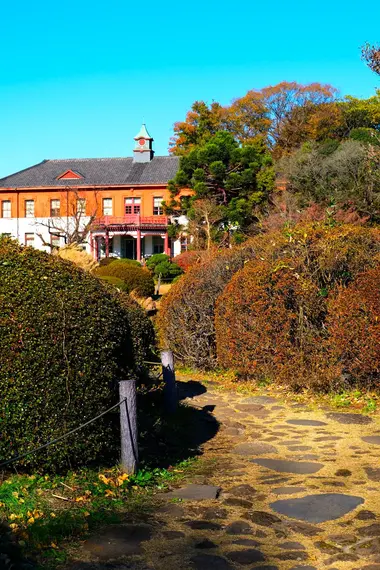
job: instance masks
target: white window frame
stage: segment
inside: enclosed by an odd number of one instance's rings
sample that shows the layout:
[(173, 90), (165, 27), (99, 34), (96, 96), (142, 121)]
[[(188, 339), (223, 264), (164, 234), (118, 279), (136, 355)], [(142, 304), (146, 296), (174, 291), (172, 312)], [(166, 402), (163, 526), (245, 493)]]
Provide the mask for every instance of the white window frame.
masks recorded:
[[(53, 217), (60, 217), (60, 209), (61, 205), (60, 203), (60, 199), (51, 199), (50, 202), (50, 216)], [(58, 213), (55, 212), (59, 211), (58, 212)]]
[(76, 204), (76, 211), (77, 215), (86, 215), (86, 198), (78, 198)]
[(102, 199), (102, 210), (103, 216), (112, 216), (113, 214), (113, 202), (112, 198), (106, 198), (106, 197)]
[(11, 212), (11, 200), (3, 200), (2, 203), (2, 211), (1, 209), (2, 218), (10, 218), (12, 217)]
[(31, 199), (27, 200), (25, 200), (25, 217), (30, 218), (34, 218), (35, 216), (35, 201)]
[[(153, 215), (155, 216), (159, 216), (163, 215), (163, 208), (162, 206), (163, 196), (159, 196), (161, 197), (153, 197)], [(157, 201), (159, 201), (158, 205), (157, 206)]]

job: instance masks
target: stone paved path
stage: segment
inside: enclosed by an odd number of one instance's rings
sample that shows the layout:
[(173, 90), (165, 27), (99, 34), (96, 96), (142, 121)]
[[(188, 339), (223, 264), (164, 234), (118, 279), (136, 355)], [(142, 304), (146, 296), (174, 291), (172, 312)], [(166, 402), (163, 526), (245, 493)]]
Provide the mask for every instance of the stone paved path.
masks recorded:
[(267, 395), (248, 397), (219, 389), (207, 384), (207, 391), (184, 400), (187, 404), (208, 410), (221, 426), (217, 435), (203, 446), (210, 467), (205, 472), (193, 477), (189, 484), (164, 496), (153, 519), (145, 523), (108, 527), (81, 547), (80, 562), (70, 568), (157, 570), (310, 570), (315, 569), (380, 570), (380, 420), (358, 414), (311, 410), (300, 404), (285, 404)]

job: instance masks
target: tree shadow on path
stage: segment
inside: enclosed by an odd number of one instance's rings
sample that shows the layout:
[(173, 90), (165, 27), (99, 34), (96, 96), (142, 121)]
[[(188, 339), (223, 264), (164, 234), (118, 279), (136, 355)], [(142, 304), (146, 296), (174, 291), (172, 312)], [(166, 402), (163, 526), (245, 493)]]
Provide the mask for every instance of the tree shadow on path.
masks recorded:
[(143, 466), (151, 468), (166, 468), (179, 462), (202, 454), (202, 445), (216, 436), (219, 430), (219, 423), (211, 413), (209, 408), (197, 408), (191, 405), (186, 405), (182, 400), (203, 394), (208, 390), (198, 382), (191, 381), (186, 383), (182, 382), (177, 382), (179, 398), (178, 410), (174, 414), (170, 415), (163, 413), (162, 395), (158, 394), (156, 398), (140, 398), (139, 407), (139, 430), (140, 434), (139, 451)]

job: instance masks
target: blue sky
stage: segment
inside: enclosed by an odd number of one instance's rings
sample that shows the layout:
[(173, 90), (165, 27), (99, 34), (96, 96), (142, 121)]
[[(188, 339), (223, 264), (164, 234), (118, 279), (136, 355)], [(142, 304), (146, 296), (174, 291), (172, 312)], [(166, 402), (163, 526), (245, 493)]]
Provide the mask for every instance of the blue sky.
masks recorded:
[(318, 2), (287, 0), (226, 2), (222, 0), (194, 0), (190, 2), (115, 1), (83, 0), (59, 2), (40, 0), (32, 3), (21, 0), (17, 3), (2, 3), (0, 50), (0, 177), (49, 158), (119, 156), (131, 156), (134, 137), (143, 119), (154, 139), (156, 154), (166, 154), (174, 122), (183, 119), (194, 100), (218, 101), (224, 104), (253, 88), (259, 88), (285, 80), (305, 83), (315, 81), (334, 84), (343, 93), (368, 98), (379, 86), (379, 78), (367, 68), (360, 58), (360, 46), (367, 41), (374, 43), (380, 40), (380, 1), (369, 0), (364, 4), (351, 0), (322, 0)]

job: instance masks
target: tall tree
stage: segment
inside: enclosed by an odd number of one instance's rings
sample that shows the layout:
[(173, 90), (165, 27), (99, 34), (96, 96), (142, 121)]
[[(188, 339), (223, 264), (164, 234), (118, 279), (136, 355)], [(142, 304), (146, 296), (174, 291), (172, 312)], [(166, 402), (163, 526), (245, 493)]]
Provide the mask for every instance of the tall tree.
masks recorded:
[[(271, 157), (262, 141), (240, 146), (230, 133), (222, 131), (212, 136), (208, 141), (192, 149), (188, 154), (181, 157), (179, 170), (175, 178), (169, 184), (172, 198), (170, 203), (165, 204), (166, 213), (177, 214), (184, 213), (200, 225), (207, 225), (206, 209), (211, 212), (209, 217), (219, 217), (219, 227), (231, 228), (235, 234), (245, 233), (257, 222), (259, 214), (264, 210), (274, 185), (274, 171)], [(184, 199), (180, 197), (182, 188), (192, 189), (192, 196)]]
[(187, 113), (185, 121), (179, 121), (174, 124), (174, 134), (170, 141), (170, 152), (177, 155), (184, 155), (198, 145), (205, 143), (208, 139), (218, 131), (222, 129), (224, 113), (224, 109), (219, 103), (214, 102), (209, 105), (203, 101), (197, 101), (192, 104), (191, 110)]
[(373, 45), (366, 43), (362, 48), (362, 56), (371, 70), (375, 72), (376, 74), (380, 75), (380, 45)]

